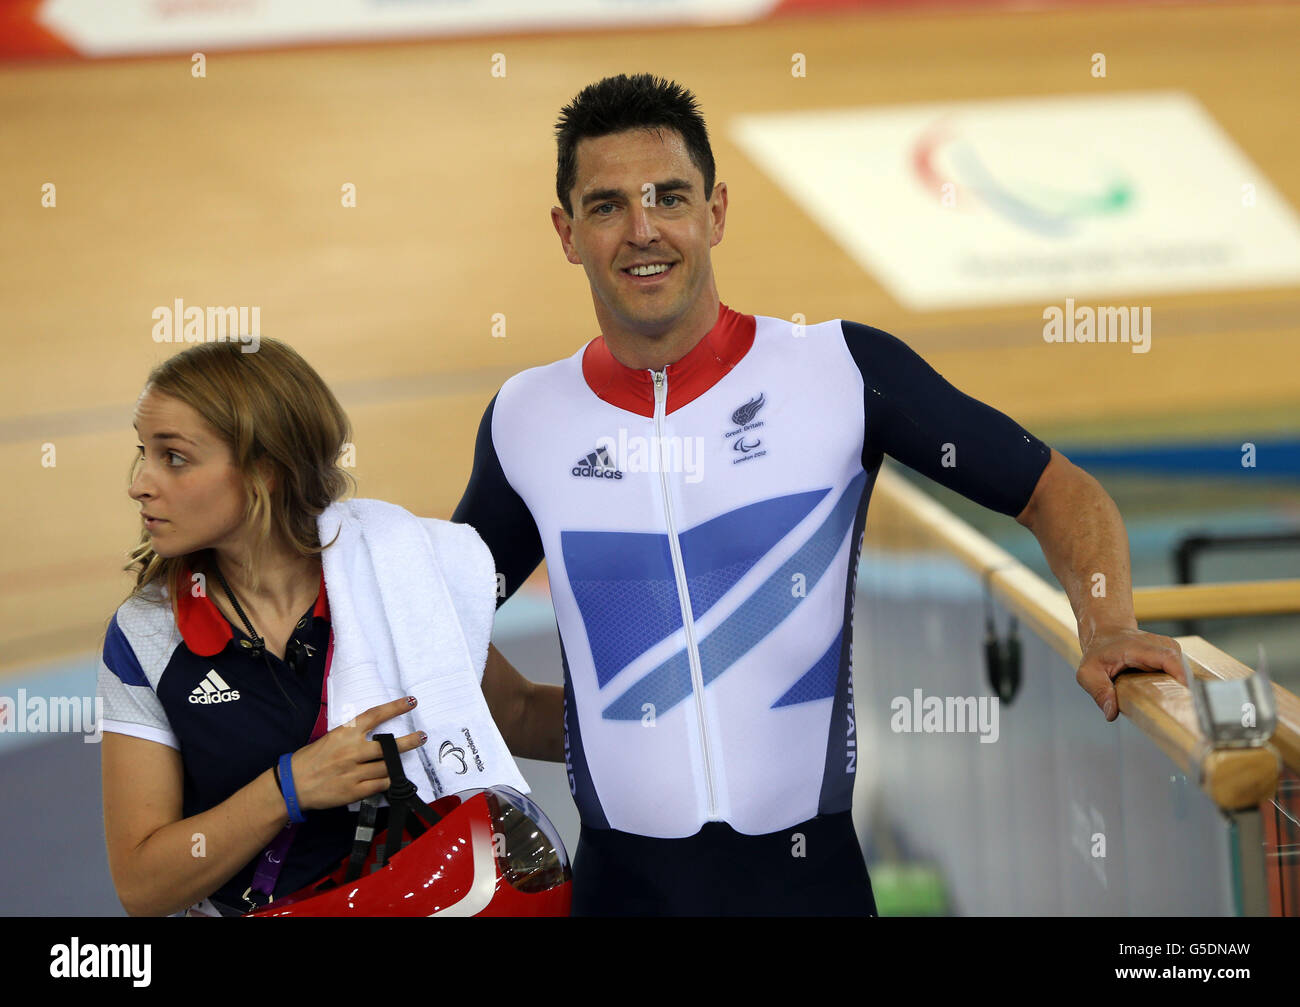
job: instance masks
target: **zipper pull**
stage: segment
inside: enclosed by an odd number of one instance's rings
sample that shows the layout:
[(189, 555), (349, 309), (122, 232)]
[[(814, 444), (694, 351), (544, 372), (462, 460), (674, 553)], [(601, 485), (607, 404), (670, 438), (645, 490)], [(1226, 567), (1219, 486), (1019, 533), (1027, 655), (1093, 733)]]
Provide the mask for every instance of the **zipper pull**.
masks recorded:
[(663, 401), (663, 397), (664, 387), (666, 383), (666, 373), (662, 371), (651, 371), (654, 377), (655, 391), (655, 395), (656, 401)]

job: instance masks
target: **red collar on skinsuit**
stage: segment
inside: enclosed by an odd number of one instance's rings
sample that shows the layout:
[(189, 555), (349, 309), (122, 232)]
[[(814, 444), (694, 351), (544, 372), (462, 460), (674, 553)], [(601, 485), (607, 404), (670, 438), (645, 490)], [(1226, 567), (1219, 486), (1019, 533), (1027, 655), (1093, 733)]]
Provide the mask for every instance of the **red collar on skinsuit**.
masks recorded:
[[(189, 568), (184, 568), (181, 582), (181, 590), (177, 599), (177, 624), (187, 648), (197, 656), (213, 656), (221, 652), (234, 635), (231, 626), (205, 592), (196, 598), (188, 586), (192, 583)], [(322, 572), (319, 591), (312, 613), (313, 617), (329, 618), (329, 609), (324, 577)]]
[[(718, 318), (714, 326), (684, 358), (666, 366), (668, 395), (665, 405), (666, 414), (682, 408), (713, 386), (741, 360), (753, 344), (756, 327), (755, 317), (738, 313), (720, 303)], [(649, 370), (630, 368), (615, 359), (601, 335), (589, 343), (583, 355), (582, 364), (584, 379), (597, 396), (615, 406), (646, 417), (654, 416), (654, 383)]]

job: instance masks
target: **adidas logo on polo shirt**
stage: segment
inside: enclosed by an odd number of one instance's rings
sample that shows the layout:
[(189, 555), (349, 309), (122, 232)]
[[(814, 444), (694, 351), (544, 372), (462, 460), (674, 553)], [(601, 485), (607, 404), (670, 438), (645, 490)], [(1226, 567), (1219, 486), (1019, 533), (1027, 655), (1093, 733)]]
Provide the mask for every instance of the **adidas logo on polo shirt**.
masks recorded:
[(240, 699), (240, 694), (238, 690), (232, 690), (228, 684), (219, 676), (215, 669), (211, 669), (208, 673), (192, 691), (189, 696), (189, 702), (196, 704), (211, 704), (236, 701)]

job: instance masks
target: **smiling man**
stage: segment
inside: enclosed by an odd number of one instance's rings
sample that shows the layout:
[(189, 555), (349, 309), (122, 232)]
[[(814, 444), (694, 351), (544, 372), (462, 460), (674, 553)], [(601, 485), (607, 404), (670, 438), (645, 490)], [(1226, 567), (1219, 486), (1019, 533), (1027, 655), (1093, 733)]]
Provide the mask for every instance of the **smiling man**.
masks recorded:
[[(562, 112), (558, 125), (557, 198), (550, 215), (567, 259), (586, 271), (600, 335), (565, 360), (519, 373), (504, 384), (482, 417), (470, 483), (452, 519), (472, 524), (492, 550), (508, 598), (545, 557), (564, 656), (566, 761), (582, 827), (574, 865), (575, 915), (875, 914), (875, 902), (850, 812), (856, 758), (850, 657), (855, 575), (870, 492), (885, 454), (1032, 530), (1075, 607), (1084, 657), (1076, 678), (1110, 720), (1117, 716), (1112, 677), (1127, 666), (1182, 674), (1176, 641), (1139, 632), (1132, 611), (1126, 534), (1114, 504), (1096, 481), (1003, 414), (959, 392), (897, 338), (873, 327), (839, 319), (808, 326), (733, 310), (720, 301), (709, 256), (724, 234), (727, 200), (694, 97), (677, 84), (643, 74), (608, 78), (584, 89)], [(1085, 586), (1096, 570), (1108, 572), (1109, 597), (1093, 599)]]

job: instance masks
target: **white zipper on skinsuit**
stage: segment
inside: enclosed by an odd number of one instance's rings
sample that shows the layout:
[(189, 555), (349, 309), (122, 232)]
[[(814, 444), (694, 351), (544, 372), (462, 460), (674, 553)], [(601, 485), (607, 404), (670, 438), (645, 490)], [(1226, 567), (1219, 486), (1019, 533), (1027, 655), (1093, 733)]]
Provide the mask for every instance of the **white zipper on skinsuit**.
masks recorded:
[(666, 371), (652, 371), (655, 388), (655, 410), (654, 415), (660, 455), (660, 474), (670, 549), (685, 632), (687, 651), (697, 710), (708, 797), (709, 820), (717, 819), (717, 808), (704, 706), (704, 686), (700, 660), (694, 632), (693, 618), (680, 546), (674, 521), (663, 449), (664, 442), (663, 425), (665, 416), (667, 382)]

